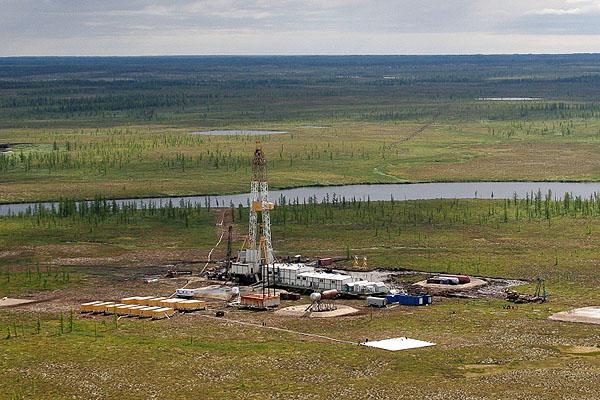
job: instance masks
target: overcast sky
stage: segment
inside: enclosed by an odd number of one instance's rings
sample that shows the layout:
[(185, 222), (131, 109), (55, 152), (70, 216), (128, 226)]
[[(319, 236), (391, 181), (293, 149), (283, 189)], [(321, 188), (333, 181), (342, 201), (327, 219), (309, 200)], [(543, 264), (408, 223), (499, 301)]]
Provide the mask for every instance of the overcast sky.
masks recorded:
[(0, 0), (0, 56), (19, 55), (125, 55), (206, 54), (456, 54), (479, 53), (553, 53), (600, 52), (600, 0), (279, 0), (180, 0), (158, 1), (136, 0)]

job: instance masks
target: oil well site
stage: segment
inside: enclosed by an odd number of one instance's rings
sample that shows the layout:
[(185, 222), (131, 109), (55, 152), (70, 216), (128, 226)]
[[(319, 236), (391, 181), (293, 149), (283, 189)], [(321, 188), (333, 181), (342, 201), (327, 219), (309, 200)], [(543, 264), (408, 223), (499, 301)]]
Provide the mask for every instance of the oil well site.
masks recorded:
[[(106, 335), (119, 335), (132, 329), (142, 338), (155, 341), (157, 332), (185, 332), (185, 346), (201, 346), (213, 335), (233, 336), (250, 346), (262, 343), (268, 348), (272, 335), (285, 335), (290, 346), (314, 343), (320, 346), (344, 347), (345, 351), (356, 352), (377, 366), (379, 359), (390, 361), (388, 353), (407, 352), (418, 359), (432, 357), (430, 348), (456, 346), (456, 342), (438, 333), (459, 324), (477, 330), (481, 325), (470, 317), (484, 312), (487, 326), (498, 325), (496, 334), (506, 330), (505, 321), (514, 323), (513, 317), (517, 314), (522, 322), (512, 328), (521, 332), (529, 319), (545, 319), (547, 324), (581, 323), (591, 327), (600, 324), (600, 308), (588, 305), (560, 312), (550, 312), (553, 299), (542, 276), (530, 280), (443, 271), (426, 271), (404, 268), (383, 268), (369, 264), (368, 257), (350, 252), (345, 255), (323, 253), (317, 256), (278, 252), (273, 243), (271, 215), (278, 206), (269, 197), (267, 166), (268, 161), (261, 145), (257, 144), (251, 162), (252, 175), (247, 207), (216, 207), (209, 212), (216, 219), (214, 245), (208, 251), (185, 254), (189, 259), (172, 263), (143, 260), (146, 266), (99, 269), (69, 289), (56, 289), (18, 298), (4, 297), (0, 304), (16, 321), (38, 313), (60, 312), (60, 321), (51, 324), (56, 336), (68, 335), (76, 329), (88, 340), (98, 343)], [(67, 269), (36, 265), (35, 271), (29, 266), (21, 279), (66, 282), (73, 279)], [(487, 376), (494, 370), (503, 371), (510, 366), (494, 358), (487, 358), (480, 364), (474, 363), (464, 367), (473, 376)], [(25, 322), (8, 324), (5, 344), (28, 335)], [(596, 355), (596, 346), (560, 345), (568, 354)], [(234, 224), (232, 215), (247, 210), (247, 224)], [(85, 271), (86, 259), (75, 259), (80, 266), (72, 271)], [(86, 205), (80, 203), (72, 206), (76, 212)], [(42, 324), (38, 317), (36, 328), (39, 334)], [(407, 328), (404, 322), (412, 320), (414, 326)], [(362, 362), (357, 361), (355, 369), (360, 371)]]
[(600, 399), (600, 105), (600, 55), (552, 56), (147, 57), (135, 58), (0, 58), (0, 399), (314, 399)]
[[(241, 249), (233, 251), (233, 225), (224, 224), (224, 218), (219, 224), (221, 234), (202, 269), (187, 269), (171, 265), (163, 274), (144, 276), (143, 281), (150, 288), (169, 281), (186, 283), (173, 292), (157, 291), (155, 296), (131, 296), (120, 299), (99, 299), (81, 304), (78, 311), (89, 316), (108, 315), (156, 319), (173, 318), (175, 314), (202, 311), (205, 316), (214, 312), (214, 317), (224, 317), (229, 310), (270, 311), (278, 315), (302, 318), (333, 318), (359, 314), (372, 307), (385, 309), (400, 306), (433, 306), (435, 297), (483, 298), (488, 297), (503, 298), (512, 304), (545, 303), (548, 296), (543, 279), (538, 279), (535, 293), (528, 295), (509, 290), (513, 286), (524, 285), (525, 281), (455, 275), (446, 273), (426, 274), (415, 271), (405, 271), (401, 274), (379, 271), (370, 273), (360, 272), (359, 267), (368, 271), (368, 259), (353, 255), (351, 270), (337, 269), (334, 257), (307, 258), (297, 255), (276, 258), (272, 240), (270, 212), (276, 207), (269, 199), (267, 168), (268, 163), (261, 146), (257, 145), (252, 160), (252, 179), (250, 185), (248, 234), (243, 237)], [(383, 343), (412, 340), (414, 345), (400, 345), (396, 350), (435, 344), (401, 337), (384, 339)], [(219, 260), (209, 258), (219, 246), (226, 247), (225, 259)], [(402, 277), (420, 277), (424, 280), (407, 283)], [(378, 346), (367, 339), (359, 345)]]

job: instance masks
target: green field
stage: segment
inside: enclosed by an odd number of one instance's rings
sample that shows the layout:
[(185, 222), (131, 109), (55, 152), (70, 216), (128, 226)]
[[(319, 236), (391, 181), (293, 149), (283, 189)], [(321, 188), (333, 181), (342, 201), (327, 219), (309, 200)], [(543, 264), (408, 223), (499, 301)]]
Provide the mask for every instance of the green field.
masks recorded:
[[(267, 125), (235, 126), (231, 128), (262, 128), (285, 130), (288, 134), (258, 137), (269, 160), (269, 179), (271, 188), (358, 183), (384, 183), (450, 181), (548, 180), (553, 181), (596, 181), (600, 179), (600, 166), (596, 156), (600, 151), (600, 121), (571, 119), (563, 121), (538, 121), (525, 123), (480, 121), (476, 123), (438, 122), (428, 125), (419, 122), (369, 123), (348, 122), (324, 123), (324, 128), (285, 123)], [(0, 202), (51, 200), (62, 198), (118, 198), (150, 196), (234, 193), (247, 191), (251, 173), (249, 166), (257, 136), (223, 137), (190, 135), (191, 128), (128, 127), (122, 128), (87, 130), (4, 130), (0, 135), (9, 143), (33, 143), (14, 146), (12, 152), (0, 157)]]
[[(263, 143), (268, 160), (272, 188), (353, 183), (492, 180), (542, 180), (599, 181), (600, 167), (597, 161), (600, 148), (599, 59), (597, 55), (564, 56), (370, 57), (269, 57), (21, 58), (0, 60), (0, 144), (11, 151), (0, 156), (0, 203), (68, 198), (111, 198), (244, 192), (248, 189), (249, 161), (257, 138)], [(189, 132), (210, 129), (277, 129), (290, 133), (268, 137), (219, 137), (193, 136)], [(538, 98), (533, 101), (482, 101), (480, 98)]]
[[(182, 392), (201, 398), (301, 398), (324, 399), (334, 396), (350, 395), (363, 398), (406, 399), (418, 396), (433, 398), (523, 398), (596, 397), (599, 362), (596, 335), (598, 330), (584, 325), (553, 323), (544, 319), (555, 306), (527, 307), (506, 311), (500, 301), (477, 301), (445, 300), (431, 308), (414, 310), (402, 308), (334, 321), (303, 321), (275, 318), (266, 314), (229, 313), (227, 317), (355, 341), (405, 335), (437, 342), (432, 348), (394, 353), (323, 341), (310, 340), (292, 333), (283, 333), (259, 327), (242, 327), (193, 315), (157, 322), (127, 320), (118, 322), (116, 328), (111, 318), (75, 319), (72, 333), (65, 313), (62, 334), (57, 316), (41, 315), (41, 330), (38, 334), (36, 316), (2, 312), (2, 323), (17, 325), (18, 335), (2, 341), (2, 358), (0, 362), (4, 372), (0, 387), (5, 398), (166, 398), (180, 398)], [(443, 387), (432, 385), (433, 381), (444, 382)]]
[[(0, 387), (6, 398), (88, 397), (177, 398), (183, 392), (203, 398), (327, 398), (346, 394), (366, 398), (412, 398), (416, 395), (434, 398), (456, 398), (462, 394), (474, 398), (545, 398), (569, 396), (593, 398), (599, 394), (591, 383), (600, 373), (597, 327), (548, 321), (550, 313), (599, 302), (595, 249), (598, 245), (600, 212), (597, 203), (572, 200), (555, 202), (542, 199), (529, 201), (451, 201), (381, 202), (279, 207), (273, 214), (274, 244), (280, 256), (300, 252), (311, 256), (355, 254), (368, 256), (370, 267), (406, 268), (528, 279), (546, 277), (550, 303), (505, 309), (506, 301), (492, 297), (473, 300), (436, 298), (433, 307), (366, 311), (359, 300), (346, 303), (363, 310), (359, 316), (328, 320), (288, 318), (266, 313), (226, 310), (226, 318), (254, 323), (259, 326), (240, 326), (194, 314), (157, 322), (74, 316), (71, 324), (70, 313), (81, 302), (95, 298), (114, 299), (134, 293), (168, 294), (175, 286), (148, 287), (130, 278), (168, 260), (202, 258), (217, 241), (220, 212), (197, 209), (162, 211), (108, 211), (102, 215), (57, 215), (2, 218), (0, 296), (33, 294), (34, 298), (58, 297), (52, 301), (0, 311), (0, 324), (3, 378)], [(269, 326), (354, 342), (404, 336), (438, 343), (432, 348), (393, 353), (271, 330)], [(27, 282), (29, 272), (36, 281), (35, 265), (40, 263), (42, 276), (47, 276), (46, 265), (70, 275), (69, 280), (41, 290)], [(244, 233), (247, 209), (233, 210), (235, 231)], [(215, 250), (220, 257), (225, 251), (224, 243)], [(443, 387), (429, 384), (433, 381), (444, 381)], [(518, 290), (532, 292), (532, 284)], [(47, 278), (54, 283), (56, 271)]]

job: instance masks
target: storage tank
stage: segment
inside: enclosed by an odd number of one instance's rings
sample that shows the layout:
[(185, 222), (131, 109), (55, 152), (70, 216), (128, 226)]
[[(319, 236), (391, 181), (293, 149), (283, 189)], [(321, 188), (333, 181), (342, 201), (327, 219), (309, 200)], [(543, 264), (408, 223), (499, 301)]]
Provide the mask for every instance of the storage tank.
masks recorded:
[(470, 283), (471, 281), (470, 277), (465, 275), (441, 275), (440, 278), (454, 278), (458, 279), (459, 284), (463, 284)]
[(321, 293), (317, 292), (313, 292), (312, 294), (311, 292), (310, 298), (311, 302), (316, 303), (321, 301), (322, 297)]
[(336, 289), (330, 289), (332, 290), (328, 290), (318, 293), (320, 292), (313, 292), (310, 296), (311, 303), (312, 302), (319, 302), (323, 300), (332, 300), (336, 298), (339, 294), (339, 291)]
[(458, 285), (459, 283), (459, 278), (455, 277), (441, 276), (437, 276), (427, 279), (427, 283), (433, 284), (454, 285)]
[(327, 258), (320, 258), (318, 261), (318, 265), (321, 266), (329, 266), (333, 264), (333, 259), (329, 257)]

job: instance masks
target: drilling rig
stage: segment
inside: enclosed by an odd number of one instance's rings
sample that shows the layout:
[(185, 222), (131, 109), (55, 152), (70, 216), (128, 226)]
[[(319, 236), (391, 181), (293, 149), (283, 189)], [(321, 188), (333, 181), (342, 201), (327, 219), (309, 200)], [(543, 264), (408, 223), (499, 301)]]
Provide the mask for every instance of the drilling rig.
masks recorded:
[[(338, 293), (365, 294), (384, 294), (389, 292), (389, 288), (382, 282), (373, 282), (353, 278), (352, 275), (321, 271), (298, 260), (294, 262), (276, 262), (274, 257), (271, 236), (270, 211), (274, 209), (274, 204), (269, 202), (267, 176), (267, 162), (262, 149), (258, 142), (252, 160), (252, 170), (251, 191), (249, 199), (249, 226), (248, 235), (237, 255), (237, 259), (231, 265), (229, 277), (236, 279), (240, 284), (247, 285), (258, 283), (262, 284), (262, 293), (255, 292), (259, 285), (253, 285), (252, 293), (240, 296), (240, 306), (262, 309), (276, 307), (281, 301), (275, 287), (289, 288), (303, 290), (318, 291), (319, 297), (312, 309), (330, 309), (334, 306), (333, 302), (325, 302), (321, 300), (333, 300), (332, 289)], [(362, 265), (367, 266), (367, 261), (364, 257)], [(358, 265), (358, 256), (355, 261)]]
[[(252, 169), (253, 175), (251, 183), (251, 203), (249, 221), (248, 248), (258, 252), (258, 255), (266, 265), (271, 265), (274, 261), (271, 237), (270, 212), (274, 207), (273, 203), (268, 201), (267, 162), (262, 149), (257, 145), (252, 162)], [(258, 225), (258, 212), (262, 217), (262, 224)]]
[[(236, 262), (232, 264), (232, 271), (235, 275), (248, 278), (252, 277), (256, 280), (262, 279), (262, 267), (274, 264), (274, 259), (271, 236), (270, 211), (274, 209), (274, 204), (268, 200), (267, 166), (267, 162), (261, 147), (257, 144), (252, 161), (252, 174), (250, 200), (249, 215), (249, 228), (248, 235), (242, 246), (242, 250), (238, 251), (238, 258)], [(259, 224), (259, 213), (261, 222)]]
[[(245, 294), (240, 296), (240, 305), (247, 308), (262, 309), (277, 307), (280, 303), (280, 298), (275, 289), (275, 267), (271, 237), (270, 212), (274, 207), (273, 203), (268, 201), (267, 162), (261, 147), (257, 144), (252, 161), (252, 175), (249, 214), (249, 232), (242, 248), (238, 253), (238, 260), (231, 265), (232, 275), (237, 277), (241, 281), (260, 281), (262, 285), (262, 292)], [(259, 224), (259, 213), (261, 222)]]

